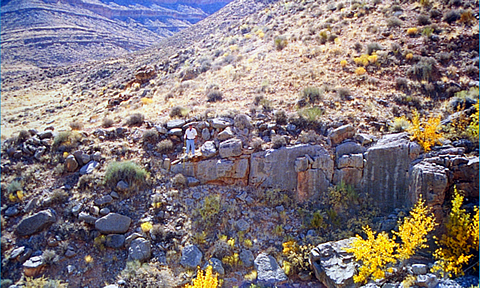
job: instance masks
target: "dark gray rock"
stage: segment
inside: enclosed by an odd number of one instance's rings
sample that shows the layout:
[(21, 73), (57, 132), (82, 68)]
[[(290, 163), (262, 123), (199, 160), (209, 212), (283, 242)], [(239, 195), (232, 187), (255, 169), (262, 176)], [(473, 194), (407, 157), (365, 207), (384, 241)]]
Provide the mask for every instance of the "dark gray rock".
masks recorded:
[(127, 232), (132, 221), (130, 217), (122, 215), (115, 213), (109, 213), (109, 214), (99, 219), (95, 223), (95, 228), (103, 234), (121, 234)]
[(412, 266), (412, 270), (413, 274), (418, 275), (423, 275), (427, 274), (428, 269), (427, 265), (423, 264), (413, 264)]
[(98, 218), (91, 215), (85, 212), (80, 212), (78, 216), (78, 219), (87, 223), (90, 224), (94, 225)]
[(46, 264), (43, 259), (42, 256), (34, 256), (28, 260), (23, 264), (24, 272), (25, 276), (32, 277), (33, 277), (39, 274), (42, 269)]
[(239, 254), (239, 258), (242, 262), (243, 266), (248, 268), (253, 266), (254, 258), (254, 257), (253, 253), (249, 250), (242, 250)]
[(215, 258), (211, 258), (204, 266), (203, 269), (205, 269), (209, 266), (212, 266), (212, 269), (214, 273), (217, 273), (222, 276), (225, 274), (225, 271), (223, 267), (222, 263), (219, 259)]
[(56, 212), (51, 209), (47, 210), (43, 210), (31, 216), (25, 218), (21, 220), (16, 229), (17, 234), (21, 236), (26, 236), (34, 234), (40, 232), (48, 226), (56, 222)]
[(181, 265), (186, 268), (194, 269), (201, 264), (201, 262), (203, 255), (199, 249), (194, 245), (189, 245), (191, 246), (187, 246), (182, 250), (182, 254), (180, 262)]
[(332, 288), (355, 287), (353, 277), (356, 272), (354, 258), (353, 254), (345, 252), (344, 248), (350, 247), (350, 244), (357, 238), (354, 237), (334, 242), (329, 242), (321, 244), (314, 248), (310, 253), (309, 261), (313, 268), (317, 279), (328, 288)]
[(118, 182), (116, 186), (116, 190), (120, 192), (127, 192), (129, 188), (129, 184), (126, 182), (122, 180)]
[(257, 272), (257, 280), (262, 284), (280, 284), (288, 279), (283, 270), (278, 264), (275, 258), (271, 256), (264, 253), (260, 253), (254, 261), (254, 265)]
[(169, 136), (170, 135), (174, 135), (180, 137), (184, 136), (183, 135), (183, 130), (180, 128), (174, 128), (168, 131)]
[(98, 198), (94, 200), (94, 204), (98, 206), (102, 206), (111, 203), (113, 201), (113, 197), (109, 195), (105, 195), (100, 198)]
[(202, 154), (205, 158), (209, 158), (215, 156), (217, 153), (217, 149), (216, 149), (214, 141), (206, 141), (201, 147), (200, 149)]
[(163, 134), (167, 134), (168, 130), (168, 129), (161, 125), (154, 125), (154, 127), (157, 131), (158, 133)]
[(40, 132), (36, 135), (41, 139), (52, 138), (53, 136), (53, 132), (49, 130), (41, 132)]
[(151, 242), (143, 238), (137, 238), (131, 242), (130, 246), (128, 250), (129, 252), (128, 259), (129, 261), (133, 261), (137, 260), (141, 262), (144, 262), (149, 260), (151, 256)]
[(15, 206), (12, 206), (8, 207), (5, 211), (5, 215), (10, 217), (15, 216), (19, 214), (19, 211), (17, 207)]
[(107, 235), (105, 244), (108, 248), (109, 247), (117, 249), (123, 248), (125, 243), (125, 236), (122, 234), (109, 234), (111, 235)]
[(210, 132), (208, 128), (203, 128), (202, 131), (201, 136), (202, 134), (202, 138), (206, 141), (208, 141), (210, 138), (211, 137)]
[(81, 175), (90, 174), (93, 172), (95, 168), (96, 168), (101, 164), (98, 162), (93, 160), (89, 162), (80, 169), (80, 173)]
[(350, 167), (348, 168), (354, 168), (363, 169), (363, 154), (352, 154), (350, 155), (344, 155), (339, 158), (337, 158), (337, 167), (338, 169)]
[(407, 194), (408, 188), (408, 172), (410, 164), (409, 151), (409, 145), (410, 143), (408, 134), (404, 133), (386, 135), (373, 146), (368, 149), (364, 156), (365, 161), (364, 164), (362, 184), (363, 192), (369, 194), (372, 198), (376, 200), (378, 206), (384, 211), (390, 211), (395, 208), (399, 208), (408, 204)]
[(337, 159), (338, 159), (344, 155), (357, 154), (362, 154), (364, 153), (366, 149), (362, 146), (359, 144), (355, 142), (348, 142), (338, 145), (335, 150), (336, 158)]
[(196, 178), (194, 177), (187, 177), (187, 183), (188, 187), (194, 187), (200, 185), (201, 182)]
[(219, 152), (221, 157), (224, 158), (239, 156), (242, 154), (242, 143), (240, 139), (229, 139), (231, 140), (227, 140), (220, 143)]
[(245, 231), (249, 230), (250, 226), (250, 225), (245, 219), (241, 219), (237, 221), (236, 224), (237, 229), (241, 231)]

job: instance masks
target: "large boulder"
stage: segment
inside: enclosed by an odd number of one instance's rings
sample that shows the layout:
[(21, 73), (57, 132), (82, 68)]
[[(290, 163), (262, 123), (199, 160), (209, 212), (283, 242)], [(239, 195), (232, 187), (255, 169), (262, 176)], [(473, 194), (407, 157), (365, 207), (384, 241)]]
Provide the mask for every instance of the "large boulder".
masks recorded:
[(329, 242), (321, 244), (314, 248), (310, 253), (309, 261), (314, 270), (316, 278), (324, 285), (329, 288), (336, 288), (357, 287), (353, 281), (353, 277), (356, 272), (354, 258), (353, 254), (345, 252), (344, 248), (350, 248), (351, 243), (357, 238), (354, 237), (334, 242)]
[(109, 214), (99, 219), (95, 223), (95, 228), (103, 234), (122, 234), (128, 231), (132, 220), (130, 217), (115, 213), (109, 213)]
[(223, 181), (221, 182), (229, 181), (228, 179), (247, 179), (248, 163), (248, 159), (241, 159), (234, 161), (223, 159), (218, 160), (207, 160), (198, 162), (197, 166), (197, 170), (196, 177), (201, 183), (205, 183), (215, 181)]
[[(326, 180), (331, 180), (333, 176), (333, 169), (334, 163), (329, 154), (324, 148), (318, 145), (313, 145), (303, 144), (290, 147), (283, 147), (279, 149), (272, 149), (255, 153), (252, 154), (250, 168), (249, 183), (254, 186), (259, 186), (269, 188), (279, 188), (292, 191), (298, 188), (297, 186), (304, 181), (299, 181), (299, 177), (308, 178), (299, 175), (301, 173), (311, 173), (312, 178), (310, 184), (304, 187), (317, 187), (317, 184), (321, 186), (326, 185)], [(319, 170), (310, 172), (308, 170), (297, 173), (295, 169), (295, 163), (299, 157), (305, 157), (306, 154), (313, 159), (310, 170), (316, 169)]]
[(278, 284), (287, 280), (288, 279), (282, 268), (278, 264), (274, 257), (271, 256), (264, 253), (260, 253), (254, 261), (254, 265), (257, 272), (257, 280), (262, 284)]
[(37, 213), (31, 216), (25, 218), (20, 221), (16, 228), (16, 233), (21, 236), (28, 236), (40, 232), (48, 226), (56, 222), (56, 212), (50, 209), (48, 210), (44, 210)]
[(222, 158), (234, 157), (239, 156), (242, 154), (242, 143), (240, 139), (232, 139), (221, 142), (219, 148), (219, 153)]
[(384, 211), (391, 211), (392, 209), (401, 207), (408, 203), (407, 195), (408, 187), (408, 172), (410, 164), (410, 141), (407, 133), (386, 135), (373, 146), (368, 149), (364, 155), (365, 161), (364, 165), (362, 182), (363, 192), (369, 194), (372, 198), (376, 200), (376, 204)]
[(201, 147), (200, 149), (203, 156), (207, 158), (209, 158), (214, 156), (217, 154), (217, 150), (213, 141), (206, 141)]
[(427, 205), (433, 208), (433, 211), (439, 222), (443, 214), (443, 206), (445, 198), (445, 194), (448, 187), (448, 181), (447, 170), (445, 167), (429, 162), (423, 161), (411, 167), (410, 174), (411, 176), (410, 181), (409, 194), (410, 198), (409, 200), (411, 205), (415, 204), (421, 195), (426, 202)]

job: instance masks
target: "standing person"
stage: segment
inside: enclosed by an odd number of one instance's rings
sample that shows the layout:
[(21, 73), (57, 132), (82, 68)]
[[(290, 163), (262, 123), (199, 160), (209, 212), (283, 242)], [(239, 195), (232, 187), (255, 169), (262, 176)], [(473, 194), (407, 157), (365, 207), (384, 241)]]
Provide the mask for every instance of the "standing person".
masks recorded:
[(186, 140), (186, 154), (184, 155), (188, 156), (189, 152), (191, 151), (193, 156), (195, 156), (195, 143), (197, 136), (197, 132), (195, 128), (193, 128), (193, 124), (190, 123), (188, 126), (189, 126), (184, 135), (184, 139)]

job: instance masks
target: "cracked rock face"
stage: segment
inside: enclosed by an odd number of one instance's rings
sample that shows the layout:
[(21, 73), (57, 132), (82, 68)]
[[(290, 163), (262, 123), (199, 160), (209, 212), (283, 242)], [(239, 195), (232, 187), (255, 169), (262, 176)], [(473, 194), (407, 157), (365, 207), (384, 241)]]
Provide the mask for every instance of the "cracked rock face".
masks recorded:
[(21, 220), (16, 229), (17, 234), (21, 236), (28, 236), (40, 232), (48, 226), (56, 222), (56, 216), (54, 211), (49, 209), (50, 210), (44, 210), (37, 213), (29, 217), (27, 217)]
[(356, 272), (354, 258), (353, 254), (345, 252), (344, 248), (350, 247), (350, 244), (357, 238), (354, 237), (334, 242), (329, 242), (321, 244), (314, 248), (310, 253), (310, 263), (314, 269), (316, 278), (323, 284), (329, 288), (333, 288), (356, 287), (354, 283), (353, 278)]

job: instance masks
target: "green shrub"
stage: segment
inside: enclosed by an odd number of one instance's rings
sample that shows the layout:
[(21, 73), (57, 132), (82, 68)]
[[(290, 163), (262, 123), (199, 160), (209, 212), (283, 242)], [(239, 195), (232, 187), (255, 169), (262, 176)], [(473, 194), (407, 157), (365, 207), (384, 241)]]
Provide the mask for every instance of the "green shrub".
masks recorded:
[(429, 81), (433, 80), (434, 75), (437, 70), (437, 66), (436, 68), (437, 63), (434, 58), (430, 57), (422, 57), (420, 61), (409, 68), (406, 73), (409, 78), (415, 79), (419, 81), (422, 80)]
[(15, 180), (11, 182), (10, 182), (8, 186), (7, 185), (7, 190), (8, 194), (16, 193), (17, 191), (21, 191), (23, 190), (22, 183), (19, 181)]
[(223, 98), (223, 93), (220, 91), (215, 89), (213, 90), (208, 92), (207, 95), (207, 102), (214, 102), (221, 101)]
[(299, 111), (300, 116), (301, 116), (311, 122), (313, 122), (315, 121), (323, 115), (324, 111), (325, 110), (319, 107), (315, 106), (314, 107), (306, 108)]
[(205, 198), (202, 206), (200, 207), (199, 212), (203, 220), (208, 223), (213, 223), (213, 222), (220, 211), (221, 208), (220, 201), (221, 200), (220, 195), (210, 195), (206, 197)]
[(363, 50), (363, 45), (361, 43), (357, 42), (356, 42), (353, 47), (354, 50), (358, 53)]
[(322, 100), (323, 96), (323, 94), (321, 90), (319, 88), (315, 87), (307, 87), (303, 89), (300, 94), (300, 99), (303, 99), (307, 102), (311, 104), (314, 104)]
[(126, 124), (129, 126), (140, 126), (143, 124), (144, 120), (144, 115), (140, 113), (134, 113), (127, 119)]
[(55, 150), (62, 146), (62, 145), (68, 150), (72, 149), (77, 146), (82, 137), (83, 136), (79, 133), (75, 131), (62, 131), (57, 134), (54, 139), (52, 147), (54, 151)]
[(156, 143), (158, 140), (159, 135), (157, 130), (155, 129), (148, 129), (150, 130), (146, 130), (143, 135), (143, 142), (146, 143)]
[(255, 150), (253, 151), (260, 151), (262, 149), (262, 145), (264, 142), (261, 138), (257, 137), (255, 137), (250, 141), (249, 146), (251, 147)]
[(408, 89), (408, 80), (405, 78), (401, 77), (397, 77), (395, 80), (396, 88), (398, 89), (402, 89), (404, 90)]
[(385, 49), (382, 46), (376, 42), (374, 42), (367, 44), (367, 46), (366, 51), (368, 55), (372, 54), (372, 53), (377, 51)]
[(25, 280), (20, 281), (24, 286), (21, 287), (30, 288), (40, 288), (38, 287), (47, 288), (64, 288), (68, 287), (68, 283), (66, 283), (61, 280), (48, 279), (44, 276), (37, 278), (25, 277)]
[(288, 42), (284, 36), (276, 36), (274, 39), (274, 44), (276, 49), (280, 51), (284, 49), (287, 46)]
[(169, 139), (165, 139), (158, 143), (156, 147), (158, 152), (161, 153), (167, 153), (172, 151), (174, 147), (173, 142)]
[(173, 118), (177, 117), (180, 118), (185, 117), (189, 112), (190, 111), (186, 108), (182, 106), (174, 106), (171, 110), (169, 114), (170, 117)]
[(115, 162), (110, 162), (106, 169), (105, 178), (105, 184), (111, 187), (115, 187), (119, 181), (123, 180), (129, 184), (129, 187), (137, 186), (141, 186), (145, 184), (148, 173), (141, 167), (137, 164), (131, 161)]
[(387, 26), (390, 28), (401, 27), (403, 25), (403, 21), (399, 19), (396, 17), (391, 17), (387, 19)]
[(430, 16), (425, 14), (422, 14), (417, 17), (417, 23), (422, 26), (431, 24)]
[(339, 98), (344, 101), (347, 100), (351, 100), (351, 91), (347, 88), (340, 87), (336, 89), (336, 93)]
[(279, 125), (283, 125), (287, 124), (287, 117), (285, 111), (281, 110), (279, 110), (275, 112), (274, 117), (275, 122)]
[(101, 126), (105, 128), (108, 128), (113, 126), (114, 122), (114, 120), (110, 118), (105, 118), (102, 120), (102, 124)]
[(449, 23), (447, 24), (451, 24), (456, 21), (460, 19), (461, 17), (460, 12), (456, 10), (451, 10), (444, 14), (443, 21)]
[(82, 130), (84, 126), (83, 123), (76, 121), (72, 122), (69, 125), (72, 130)]

